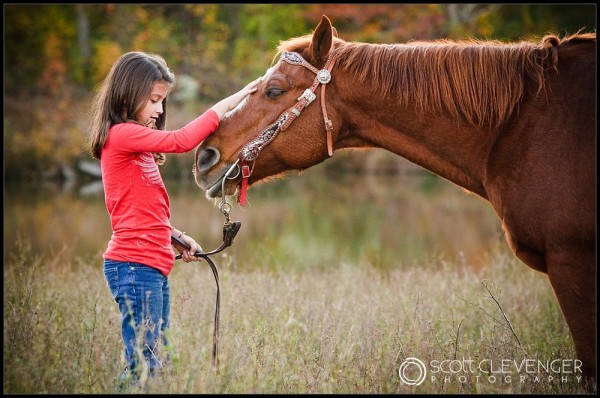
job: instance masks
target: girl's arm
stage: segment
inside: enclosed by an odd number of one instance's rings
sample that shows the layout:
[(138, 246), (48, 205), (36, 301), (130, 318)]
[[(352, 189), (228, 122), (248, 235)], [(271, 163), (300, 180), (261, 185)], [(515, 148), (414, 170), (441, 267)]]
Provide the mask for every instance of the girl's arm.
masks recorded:
[(260, 78), (250, 83), (240, 91), (220, 101), (211, 108), (179, 130), (168, 131), (162, 130), (155, 130), (148, 127), (132, 123), (123, 123), (113, 126), (107, 145), (113, 145), (125, 152), (146, 152), (179, 153), (187, 152), (193, 149), (218, 128), (220, 119), (230, 110), (234, 108), (248, 95), (256, 91)]

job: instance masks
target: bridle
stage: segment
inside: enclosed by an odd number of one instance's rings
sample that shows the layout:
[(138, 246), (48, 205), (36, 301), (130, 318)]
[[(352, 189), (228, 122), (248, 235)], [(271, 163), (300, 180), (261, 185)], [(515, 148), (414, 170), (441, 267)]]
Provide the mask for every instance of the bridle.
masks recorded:
[(301, 112), (313, 102), (316, 98), (315, 90), (321, 85), (321, 105), (326, 133), (328, 155), (332, 157), (333, 153), (332, 133), (333, 127), (331, 120), (328, 117), (326, 109), (325, 94), (326, 85), (331, 81), (331, 71), (335, 62), (335, 52), (331, 51), (323, 69), (319, 70), (309, 63), (298, 52), (283, 52), (279, 62), (284, 61), (292, 65), (300, 65), (310, 70), (316, 75), (312, 85), (304, 91), (302, 95), (297, 98), (296, 104), (286, 110), (278, 117), (276, 121), (264, 129), (255, 139), (244, 146), (238, 155), (238, 159), (229, 171), (239, 163), (241, 172), (241, 179), (240, 188), (238, 196), (238, 202), (241, 206), (245, 206), (248, 186), (248, 180), (253, 171), (256, 159), (263, 148), (273, 141), (279, 132), (286, 130), (294, 120), (300, 116)]

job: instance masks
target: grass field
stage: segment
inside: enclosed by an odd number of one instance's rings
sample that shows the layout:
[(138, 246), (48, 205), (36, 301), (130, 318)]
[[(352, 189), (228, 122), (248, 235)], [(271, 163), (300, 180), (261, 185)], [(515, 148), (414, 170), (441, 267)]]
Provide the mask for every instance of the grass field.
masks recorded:
[[(244, 264), (238, 259), (223, 253), (214, 259), (220, 271), (221, 309), (219, 367), (216, 373), (211, 367), (212, 334), (216, 287), (207, 263), (177, 264), (171, 276), (173, 365), (158, 378), (145, 381), (138, 392), (161, 393), (585, 393), (585, 386), (574, 368), (543, 367), (554, 360), (572, 361), (575, 349), (546, 277), (529, 269), (502, 249), (495, 249), (488, 257), (488, 265), (477, 272), (438, 260), (410, 267), (401, 265), (393, 269), (381, 269), (366, 263), (333, 263), (325, 267), (281, 267)], [(4, 298), (3, 393), (116, 393), (116, 378), (123, 368), (118, 311), (104, 280), (99, 252), (73, 258), (62, 252), (48, 259), (36, 254), (27, 242), (20, 242), (13, 254), (5, 254), (4, 275)], [(398, 370), (408, 358), (417, 358), (426, 365), (426, 376), (420, 385), (410, 385), (400, 379)], [(411, 381), (416, 369), (404, 367)], [(523, 363), (543, 366), (522, 367)], [(292, 260), (280, 258), (282, 264)]]

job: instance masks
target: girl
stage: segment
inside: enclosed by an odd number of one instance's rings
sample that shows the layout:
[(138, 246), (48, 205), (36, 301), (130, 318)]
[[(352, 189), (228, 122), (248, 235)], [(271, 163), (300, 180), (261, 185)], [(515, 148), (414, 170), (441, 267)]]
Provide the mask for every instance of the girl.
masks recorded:
[(170, 297), (168, 277), (174, 264), (174, 254), (170, 241), (172, 230), (191, 247), (181, 255), (184, 262), (200, 261), (192, 254), (201, 249), (194, 239), (170, 225), (170, 202), (157, 165), (164, 162), (164, 153), (182, 153), (192, 150), (217, 128), (225, 113), (234, 108), (248, 95), (256, 91), (257, 79), (238, 92), (222, 100), (180, 130), (165, 131), (167, 97), (175, 82), (175, 77), (161, 56), (140, 52), (130, 52), (123, 55), (115, 62), (95, 98), (92, 107), (92, 123), (89, 143), (93, 157), (100, 159), (106, 204), (113, 232), (104, 255), (104, 273), (108, 285), (121, 313), (121, 331), (125, 350), (126, 368), (120, 380), (138, 379), (141, 369), (148, 369), (151, 376), (162, 367), (159, 345), (168, 343), (166, 333), (169, 327)]

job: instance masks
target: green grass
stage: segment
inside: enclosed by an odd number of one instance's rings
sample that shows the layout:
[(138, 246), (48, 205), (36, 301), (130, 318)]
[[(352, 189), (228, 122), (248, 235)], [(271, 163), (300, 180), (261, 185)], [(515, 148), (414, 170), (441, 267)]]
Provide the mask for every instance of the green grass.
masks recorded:
[[(478, 271), (437, 260), (414, 266), (399, 264), (394, 269), (373, 266), (366, 259), (356, 263), (332, 263), (327, 267), (288, 267), (283, 255), (264, 264), (241, 265), (242, 260), (226, 254), (215, 257), (221, 280), (221, 331), (218, 373), (211, 368), (211, 359), (215, 285), (211, 271), (205, 263), (186, 264), (179, 262), (170, 277), (172, 298), (171, 317), (174, 358), (171, 370), (144, 384), (143, 391), (150, 393), (585, 393), (585, 386), (571, 377), (548, 381), (549, 372), (521, 382), (514, 373), (512, 382), (491, 382), (484, 377), (477, 379), (474, 374), (431, 380), (430, 376), (419, 386), (408, 386), (399, 379), (398, 369), (407, 357), (419, 358), (425, 363), (446, 360), (498, 361), (531, 359), (545, 361), (560, 358), (574, 358), (574, 346), (545, 276), (527, 268), (509, 254), (497, 248), (489, 257), (487, 266)], [(122, 368), (119, 314), (102, 274), (101, 253), (72, 258), (64, 252), (48, 258), (37, 255), (27, 242), (20, 242), (13, 255), (5, 256), (4, 277), (4, 298), (3, 393), (116, 393), (116, 379)]]

